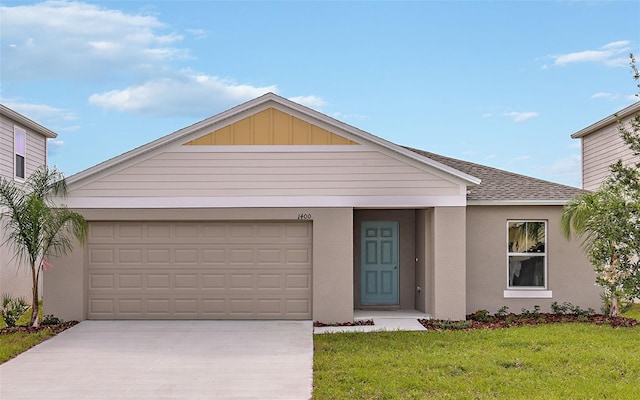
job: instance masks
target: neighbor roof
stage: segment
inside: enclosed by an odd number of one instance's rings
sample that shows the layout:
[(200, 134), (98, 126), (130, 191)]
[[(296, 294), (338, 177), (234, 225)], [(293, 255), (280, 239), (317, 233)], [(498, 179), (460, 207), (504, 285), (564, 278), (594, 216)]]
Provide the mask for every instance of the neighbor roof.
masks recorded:
[(519, 204), (564, 204), (577, 194), (582, 193), (582, 189), (551, 182), (514, 173), (457, 159), (447, 157), (414, 148), (406, 147), (406, 148), (419, 154), (481, 179), (480, 185), (469, 187), (467, 193), (467, 199), (470, 204), (504, 204), (508, 203)]
[(17, 112), (9, 108), (4, 105), (0, 104), (0, 114), (5, 116), (21, 124), (42, 135), (48, 138), (56, 138), (58, 135), (54, 132), (37, 123)]
[(584, 137), (609, 125), (613, 123), (617, 123), (621, 119), (623, 119), (633, 114), (640, 113), (640, 102), (637, 102), (621, 110), (620, 111), (605, 118), (571, 135), (571, 138), (580, 138)]

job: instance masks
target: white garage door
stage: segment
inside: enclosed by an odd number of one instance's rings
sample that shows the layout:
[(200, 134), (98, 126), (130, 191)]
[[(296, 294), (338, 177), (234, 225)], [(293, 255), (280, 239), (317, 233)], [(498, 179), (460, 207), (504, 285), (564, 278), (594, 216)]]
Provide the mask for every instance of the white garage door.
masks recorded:
[(91, 222), (89, 228), (88, 253), (88, 319), (311, 319), (311, 265), (312, 231), (310, 223), (226, 223), (178, 222), (165, 223)]

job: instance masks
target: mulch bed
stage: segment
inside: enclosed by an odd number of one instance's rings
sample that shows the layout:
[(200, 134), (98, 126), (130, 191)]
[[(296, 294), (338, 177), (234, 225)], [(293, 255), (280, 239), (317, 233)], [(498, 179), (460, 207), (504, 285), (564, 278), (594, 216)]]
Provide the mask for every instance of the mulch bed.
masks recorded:
[(498, 317), (489, 317), (486, 321), (482, 321), (469, 319), (465, 321), (452, 321), (419, 319), (419, 322), (428, 330), (434, 330), (438, 331), (447, 330), (466, 330), (489, 329), (496, 329), (521, 326), (532, 326), (544, 324), (577, 322), (590, 323), (597, 325), (609, 325), (613, 327), (634, 327), (638, 325), (639, 321), (631, 318), (621, 317), (611, 317), (599, 314), (587, 315), (565, 314), (541, 313), (537, 315), (529, 316), (514, 314)]
[(42, 325), (37, 328), (26, 326), (7, 327), (0, 329), (0, 335), (14, 333), (18, 332), (27, 333), (36, 333), (43, 330), (49, 330), (57, 334), (79, 323), (76, 321), (68, 321), (61, 324), (47, 325)]
[(374, 324), (373, 320), (360, 320), (353, 322), (335, 323), (331, 323), (327, 324), (316, 321), (314, 321), (314, 327), (318, 327), (339, 326), (373, 326)]

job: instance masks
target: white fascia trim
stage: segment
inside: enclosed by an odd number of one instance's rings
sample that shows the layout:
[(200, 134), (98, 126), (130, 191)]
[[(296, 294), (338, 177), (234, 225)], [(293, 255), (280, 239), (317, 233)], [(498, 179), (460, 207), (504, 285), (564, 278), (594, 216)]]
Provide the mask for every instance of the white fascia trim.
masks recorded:
[(618, 112), (607, 117), (579, 131), (572, 134), (571, 138), (575, 139), (584, 137), (613, 123), (617, 123), (619, 119), (624, 119), (633, 114), (640, 112), (640, 102), (637, 102), (623, 109)]
[(372, 150), (360, 145), (272, 145), (271, 145), (199, 145), (195, 146), (180, 146), (180, 148), (171, 151), (189, 153), (242, 153), (277, 152), (281, 153), (292, 152), (296, 152), (300, 153), (305, 152), (368, 152)]
[[(394, 143), (350, 125), (302, 105), (280, 97), (276, 95), (272, 95), (271, 100), (284, 106), (294, 110), (305, 116), (313, 118), (326, 124), (332, 127), (336, 127), (354, 136), (392, 151), (410, 159), (437, 169), (453, 176), (467, 183), (474, 185), (480, 184), (481, 180), (478, 178), (416, 153)], [(308, 118), (302, 118), (309, 122)]]
[(448, 207), (466, 205), (466, 199), (462, 196), (436, 196), (432, 197), (418, 196), (381, 196), (377, 197), (365, 196), (334, 196), (330, 197), (314, 196), (271, 196), (267, 197), (219, 197), (215, 198), (205, 197), (68, 197), (61, 200), (70, 208), (102, 209), (153, 208), (247, 208), (260, 207), (264, 208), (287, 207), (294, 207), (298, 208), (311, 207), (405, 208)]
[(511, 205), (516, 206), (536, 206), (540, 205), (549, 206), (563, 206), (567, 204), (568, 200), (469, 200), (466, 205), (485, 206), (507, 206)]
[(503, 298), (539, 298), (541, 299), (546, 298), (552, 298), (552, 290), (504, 290)]
[(9, 118), (20, 124), (25, 126), (30, 129), (48, 138), (56, 138), (58, 135), (54, 132), (30, 119), (19, 113), (1, 104), (0, 105), (0, 115), (4, 115)]

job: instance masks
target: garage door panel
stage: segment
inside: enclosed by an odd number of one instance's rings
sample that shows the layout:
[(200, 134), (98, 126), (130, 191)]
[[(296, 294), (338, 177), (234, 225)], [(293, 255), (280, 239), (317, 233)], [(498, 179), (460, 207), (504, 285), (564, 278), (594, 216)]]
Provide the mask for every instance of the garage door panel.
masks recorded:
[[(90, 230), (88, 267), (89, 318), (100, 319), (190, 318), (243, 319), (310, 319), (311, 312), (311, 223), (91, 223)], [(188, 237), (189, 242), (180, 242)]]

